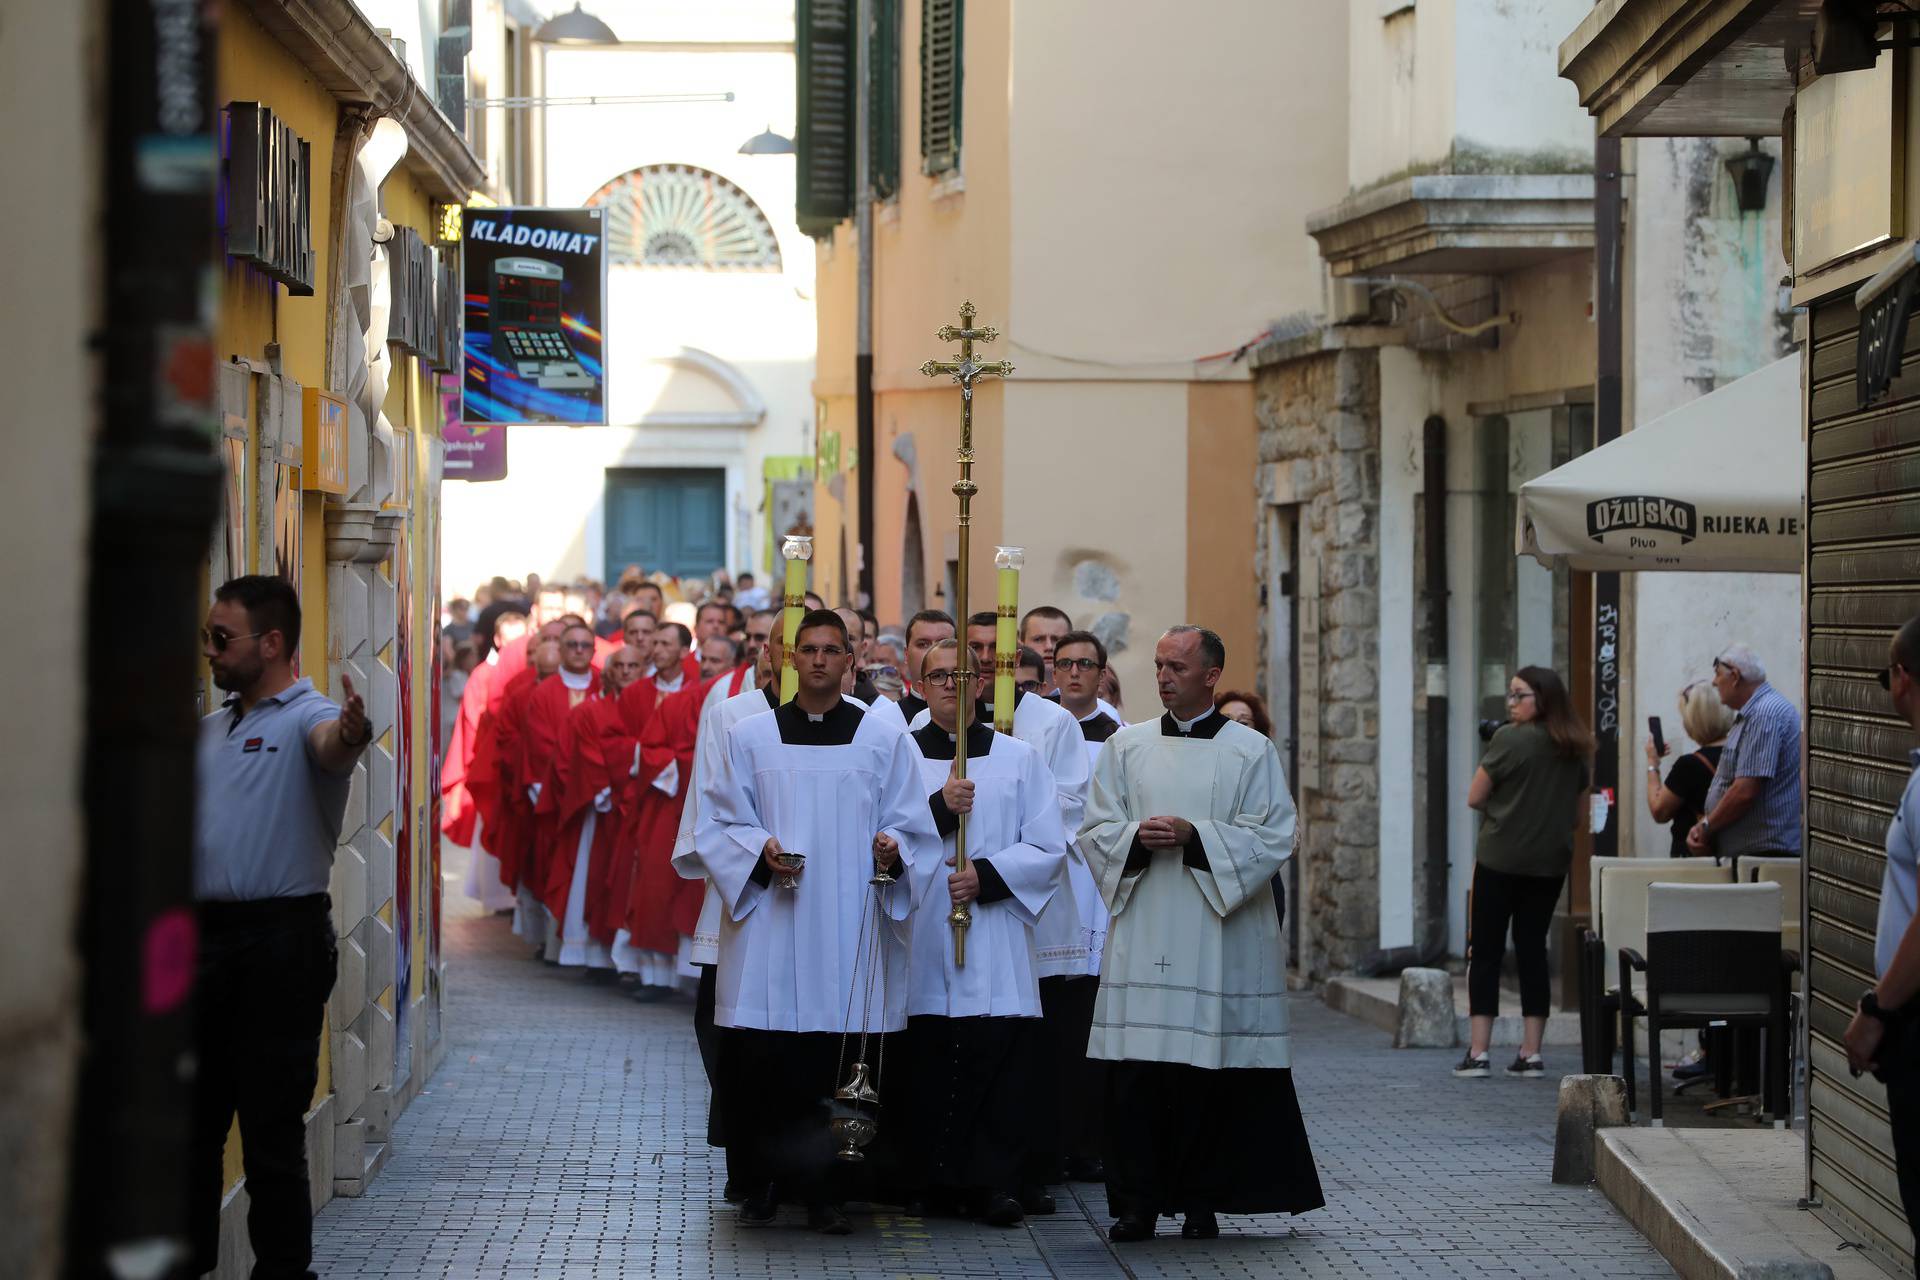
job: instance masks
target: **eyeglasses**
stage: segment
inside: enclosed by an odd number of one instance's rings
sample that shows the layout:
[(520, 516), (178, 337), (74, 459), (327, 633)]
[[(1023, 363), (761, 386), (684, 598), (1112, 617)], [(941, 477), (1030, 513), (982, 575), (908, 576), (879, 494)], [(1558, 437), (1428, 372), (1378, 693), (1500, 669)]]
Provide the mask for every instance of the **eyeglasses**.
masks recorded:
[(1037, 693), (1041, 686), (1041, 680), (1024, 680), (1016, 682), (1015, 690), (1030, 694)]
[(794, 652), (799, 658), (830, 657), (845, 655), (849, 650), (833, 645), (803, 645), (796, 648)]
[(203, 646), (209, 646), (217, 653), (223, 653), (233, 641), (259, 637), (266, 633), (249, 633), (237, 635), (230, 634), (221, 629), (201, 628), (200, 635)]
[(1064, 658), (1055, 660), (1054, 666), (1056, 670), (1092, 672), (1101, 669), (1101, 663), (1095, 658)]
[(1506, 695), (1506, 702), (1511, 705), (1536, 697), (1534, 691), (1515, 691), (1509, 690)]
[(939, 671), (923, 673), (921, 683), (929, 687), (943, 689), (949, 689), (955, 687), (958, 673), (953, 669), (945, 669)]

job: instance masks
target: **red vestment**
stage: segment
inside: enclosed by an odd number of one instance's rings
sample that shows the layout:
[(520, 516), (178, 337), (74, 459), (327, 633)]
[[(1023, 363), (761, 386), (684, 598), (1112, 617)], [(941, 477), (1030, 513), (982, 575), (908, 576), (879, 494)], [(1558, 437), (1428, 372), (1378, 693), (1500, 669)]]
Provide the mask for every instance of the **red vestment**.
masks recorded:
[(527, 705), (539, 682), (535, 668), (527, 667), (508, 680), (498, 708), (487, 717), (493, 732), (483, 735), (471, 771), (476, 776), (484, 774), (486, 790), (475, 796), (480, 805), (483, 846), (499, 860), (502, 885), (517, 892), (527, 861), (533, 814), (522, 780), (523, 759), (521, 749)]
[(462, 693), (459, 709), (443, 756), (441, 781), (442, 803), (442, 832), (456, 845), (470, 846), (474, 837), (477, 808), (467, 785), (470, 765), (477, 745), (478, 731), (495, 675), (495, 666), (483, 663), (472, 671)]
[(567, 768), (556, 774), (558, 829), (542, 897), (557, 920), (564, 920), (575, 873), (581, 834), (601, 792), (607, 792), (611, 807), (599, 813), (591, 848), (583, 916), (591, 923), (596, 883), (601, 877), (601, 861), (610, 856), (621, 818), (619, 801), (627, 783), (632, 747), (619, 751), (621, 720), (618, 699), (598, 694), (574, 710), (567, 720)]
[[(632, 884), (634, 860), (632, 847), (627, 837), (638, 792), (633, 770), (641, 737), (660, 699), (652, 677), (642, 677), (632, 682), (615, 702), (617, 717), (603, 723), (600, 751), (614, 788), (614, 813), (606, 816), (597, 828), (587, 919), (591, 937), (610, 945), (618, 929), (623, 928)], [(604, 836), (605, 857), (600, 853)]]
[[(635, 860), (626, 925), (633, 947), (674, 955), (680, 936), (694, 933), (704, 892), (704, 883), (682, 879), (672, 868), (671, 858), (692, 776), (698, 717), (708, 688), (694, 679), (662, 700), (643, 730), (634, 819), (630, 827)], [(672, 766), (676, 774), (672, 796), (652, 784)]]
[(523, 790), (536, 783), (540, 788), (538, 800), (532, 802), (532, 821), (529, 833), (530, 859), (522, 869), (522, 879), (538, 895), (544, 894), (560, 823), (560, 797), (565, 788), (569, 765), (567, 725), (571, 712), (596, 695), (601, 675), (597, 666), (591, 669), (591, 682), (585, 690), (571, 690), (559, 676), (541, 682), (528, 700), (521, 742)]

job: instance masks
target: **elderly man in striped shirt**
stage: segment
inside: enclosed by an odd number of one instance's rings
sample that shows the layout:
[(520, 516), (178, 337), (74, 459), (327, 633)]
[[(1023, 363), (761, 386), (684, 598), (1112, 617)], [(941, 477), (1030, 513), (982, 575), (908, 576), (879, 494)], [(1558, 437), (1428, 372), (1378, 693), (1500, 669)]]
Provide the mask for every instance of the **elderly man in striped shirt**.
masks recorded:
[(1688, 848), (1695, 853), (1729, 857), (1768, 855), (1799, 856), (1801, 850), (1800, 713), (1790, 701), (1767, 683), (1765, 668), (1749, 646), (1735, 643), (1712, 662), (1712, 682), (1723, 703), (1737, 713), (1707, 797), (1705, 815), (1687, 835)]

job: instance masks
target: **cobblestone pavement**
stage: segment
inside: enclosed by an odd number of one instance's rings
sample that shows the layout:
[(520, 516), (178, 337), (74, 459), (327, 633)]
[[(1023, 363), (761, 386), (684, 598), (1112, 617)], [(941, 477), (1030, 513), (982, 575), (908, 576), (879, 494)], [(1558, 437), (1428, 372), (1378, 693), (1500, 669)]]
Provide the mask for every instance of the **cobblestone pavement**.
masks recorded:
[(1597, 1191), (1550, 1184), (1554, 1080), (1453, 1080), (1450, 1052), (1390, 1050), (1385, 1035), (1299, 995), (1292, 1010), (1297, 1084), (1329, 1207), (1303, 1217), (1225, 1218), (1217, 1242), (1184, 1242), (1175, 1234), (1144, 1245), (1108, 1246), (1103, 1188), (1076, 1184), (1056, 1215), (1008, 1232), (956, 1220), (856, 1213), (853, 1237), (818, 1238), (784, 1215), (782, 1227), (742, 1231), (721, 1196), (722, 1160), (704, 1144), (706, 1085), (692, 1035), (689, 1001), (639, 1007), (609, 985), (532, 961), (504, 918), (478, 916), (449, 884), (445, 941), (450, 960), (447, 1062), (397, 1123), (390, 1162), (363, 1199), (334, 1199), (316, 1219), (316, 1269), (324, 1276), (579, 1278), (882, 1275), (905, 1277), (1244, 1277), (1257, 1276), (1608, 1277), (1672, 1275), (1662, 1259)]

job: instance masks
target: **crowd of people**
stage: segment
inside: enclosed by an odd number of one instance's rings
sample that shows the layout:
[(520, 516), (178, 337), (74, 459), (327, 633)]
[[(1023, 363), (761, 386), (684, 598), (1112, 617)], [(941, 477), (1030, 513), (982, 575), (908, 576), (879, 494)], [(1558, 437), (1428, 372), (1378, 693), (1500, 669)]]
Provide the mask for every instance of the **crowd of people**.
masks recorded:
[[(1010, 733), (992, 729), (997, 615), (919, 611), (898, 629), (810, 594), (787, 653), (782, 614), (749, 578), (694, 589), (629, 570), (612, 590), (496, 581), (451, 609), (445, 632), (462, 684), (442, 774), (445, 837), (471, 849), (468, 893), (506, 915), (540, 961), (574, 967), (641, 1002), (687, 1001), (712, 1091), (707, 1139), (726, 1151), (728, 1196), (749, 1226), (774, 1221), (782, 1204), (802, 1206), (812, 1229), (844, 1234), (849, 1199), (1012, 1225), (1053, 1210), (1052, 1184), (1105, 1179), (1118, 1242), (1149, 1238), (1160, 1215), (1181, 1215), (1186, 1238), (1217, 1235), (1217, 1213), (1305, 1212), (1323, 1201), (1290, 1076), (1275, 876), (1292, 850), (1294, 813), (1258, 696), (1217, 689), (1226, 653), (1212, 631), (1176, 626), (1155, 648), (1159, 718), (1128, 726), (1104, 642), (1054, 606), (1031, 608), (1019, 622)], [(982, 678), (961, 746), (961, 644)]]

